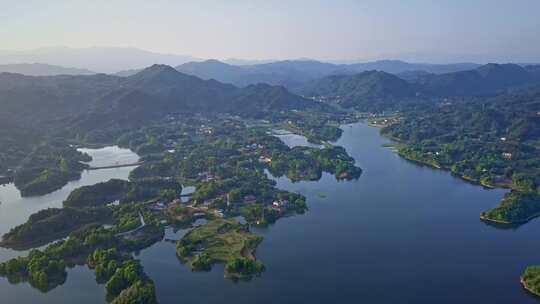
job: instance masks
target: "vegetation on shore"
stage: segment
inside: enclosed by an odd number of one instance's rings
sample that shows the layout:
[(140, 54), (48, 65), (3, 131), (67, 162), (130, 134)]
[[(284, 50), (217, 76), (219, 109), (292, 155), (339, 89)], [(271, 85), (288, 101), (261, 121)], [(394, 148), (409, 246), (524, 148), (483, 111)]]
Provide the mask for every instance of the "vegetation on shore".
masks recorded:
[(401, 118), (382, 130), (383, 135), (401, 140), (397, 152), (405, 158), (438, 168), (450, 170), (454, 174), (466, 180), (476, 182), (488, 187), (501, 187), (514, 189), (511, 193), (507, 194), (498, 207), (482, 213), (481, 218), (501, 223), (522, 223), (538, 214), (538, 196), (540, 192), (540, 125), (540, 96), (535, 89), (504, 94), (491, 98), (452, 103), (451, 102), (411, 109), (400, 114)]
[(512, 192), (506, 193), (499, 205), (494, 208), (481, 213), (481, 219), (498, 223), (507, 224), (517, 224), (526, 222), (535, 217), (540, 215), (540, 195), (535, 193), (527, 192), (510, 191)]
[(142, 267), (138, 261), (133, 259), (130, 255), (118, 250), (116, 247), (104, 249), (100, 248), (96, 249), (93, 253), (88, 256), (88, 266), (95, 271), (96, 277), (96, 281), (101, 284), (105, 284), (106, 294), (106, 299), (116, 304), (125, 303), (133, 303), (150, 304), (157, 303), (154, 284), (144, 272)]

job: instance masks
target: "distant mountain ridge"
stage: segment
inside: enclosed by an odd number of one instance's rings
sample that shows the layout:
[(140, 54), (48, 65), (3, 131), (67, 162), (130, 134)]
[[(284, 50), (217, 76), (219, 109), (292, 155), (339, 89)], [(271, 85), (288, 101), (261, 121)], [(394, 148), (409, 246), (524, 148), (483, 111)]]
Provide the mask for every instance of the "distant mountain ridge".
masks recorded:
[(119, 71), (134, 69), (138, 69), (159, 63), (160, 64), (176, 65), (187, 62), (201, 60), (195, 57), (189, 56), (170, 54), (165, 54), (147, 51), (135, 48), (123, 47), (99, 47), (79, 48), (57, 47), (51, 47), (38, 49), (21, 51), (14, 51), (0, 50), (0, 64), (40, 63), (54, 65), (86, 69), (100, 73), (115, 73)]
[(65, 67), (46, 64), (36, 63), (25, 63), (21, 64), (8, 64), (0, 65), (0, 72), (14, 73), (26, 75), (31, 76), (43, 76), (66, 75), (91, 75), (96, 73), (86, 69), (72, 68)]
[(194, 75), (204, 79), (215, 79), (222, 82), (229, 83), (239, 86), (245, 86), (258, 83), (266, 83), (274, 85), (282, 85), (292, 89), (297, 88), (312, 80), (330, 75), (353, 74), (371, 70), (377, 70), (394, 74), (415, 71), (424, 71), (428, 73), (441, 73), (465, 70), (477, 68), (479, 65), (471, 63), (445, 64), (446, 65), (428, 64), (417, 64), (409, 63), (397, 60), (383, 60), (365, 63), (345, 64), (336, 64), (321, 62), (313, 60), (287, 60), (261, 64), (246, 65), (238, 66), (232, 65), (212, 59), (200, 62), (190, 62), (177, 66), (176, 69), (184, 73)]

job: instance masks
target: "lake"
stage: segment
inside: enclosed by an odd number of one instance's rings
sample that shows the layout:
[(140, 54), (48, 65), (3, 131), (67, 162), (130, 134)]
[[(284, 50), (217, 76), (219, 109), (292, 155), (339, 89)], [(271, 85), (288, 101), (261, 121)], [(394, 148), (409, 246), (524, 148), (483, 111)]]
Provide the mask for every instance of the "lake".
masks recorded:
[[(252, 229), (265, 238), (257, 250), (257, 255), (265, 264), (267, 272), (249, 282), (234, 283), (223, 278), (223, 265), (216, 265), (211, 272), (195, 273), (176, 260), (174, 243), (160, 242), (138, 254), (147, 274), (155, 281), (159, 303), (333, 303), (337, 302), (352, 303), (539, 303), (536, 299), (526, 293), (519, 284), (519, 276), (527, 265), (540, 263), (540, 243), (535, 239), (540, 229), (540, 221), (534, 220), (516, 229), (501, 230), (485, 224), (479, 220), (479, 213), (496, 205), (506, 190), (488, 190), (453, 177), (447, 172), (416, 165), (399, 157), (395, 152), (382, 146), (389, 141), (379, 135), (379, 130), (361, 123), (344, 126), (343, 136), (336, 144), (345, 147), (364, 172), (357, 181), (336, 181), (333, 176), (324, 173), (321, 181), (292, 183), (286, 178), (276, 178), (279, 188), (303, 193), (308, 199), (309, 211), (303, 215), (280, 219), (276, 224), (264, 229)], [(32, 289), (27, 284), (9, 285), (5, 279), (0, 279), (0, 290), (3, 299), (25, 303), (99, 303), (104, 301), (104, 289), (95, 283), (93, 274), (84, 267), (78, 267), (69, 271), (66, 284), (46, 294)], [(167, 238), (179, 238), (184, 232), (167, 232)]]

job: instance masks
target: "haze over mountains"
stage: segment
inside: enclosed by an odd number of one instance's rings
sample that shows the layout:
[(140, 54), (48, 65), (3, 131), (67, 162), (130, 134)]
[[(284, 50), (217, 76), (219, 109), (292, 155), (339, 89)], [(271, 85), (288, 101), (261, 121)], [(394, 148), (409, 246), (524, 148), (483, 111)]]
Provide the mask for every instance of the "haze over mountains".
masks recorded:
[(20, 64), (0, 64), (0, 72), (15, 73), (31, 76), (39, 76), (62, 75), (87, 75), (96, 74), (96, 73), (86, 69), (78, 68), (71, 68), (53, 65), (37, 63), (22, 63)]
[[(89, 69), (69, 68), (47, 64), (12, 64), (0, 65), (0, 100), (4, 123), (37, 124), (78, 118), (78, 126), (95, 125), (95, 119), (104, 123), (131, 123), (178, 111), (230, 113), (253, 116), (264, 112), (326, 106), (322, 103), (308, 100), (301, 96), (356, 109), (373, 109), (410, 101), (423, 101), (445, 98), (493, 95), (505, 90), (540, 84), (540, 66), (522, 66), (515, 64), (494, 64), (480, 65), (472, 63), (442, 64), (429, 64), (411, 63), (395, 60), (384, 60), (364, 63), (344, 64), (335, 64), (309, 60), (289, 60), (247, 65), (232, 65), (217, 60), (193, 61), (192, 57), (158, 54), (135, 49), (101, 48), (78, 49), (56, 48), (26, 53), (0, 52), (0, 59), (36, 59), (64, 64), (79, 62), (79, 66), (86, 62)], [(174, 67), (167, 65), (150, 65), (146, 68), (126, 70), (115, 75), (91, 74), (104, 69), (103, 64), (111, 64), (106, 68), (111, 71), (119, 66), (132, 67), (152, 61), (178, 62), (189, 61)], [(62, 76), (33, 77), (20, 75), (58, 75)]]
[(38, 63), (83, 69), (87, 69), (99, 73), (115, 73), (124, 70), (144, 68), (153, 64), (158, 63), (170, 65), (175, 65), (200, 59), (191, 56), (187, 56), (171, 54), (162, 54), (134, 48), (104, 47), (77, 48), (59, 47), (50, 47), (40, 49), (21, 51), (16, 51), (0, 50), (0, 64)]
[[(432, 73), (438, 73), (451, 72), (476, 68), (477, 64), (469, 63), (447, 64), (429, 64), (409, 63), (397, 60), (382, 60), (370, 62), (346, 64), (332, 64), (309, 59), (283, 60), (260, 60), (228, 59), (221, 62), (214, 60), (204, 60), (191, 56), (156, 53), (134, 48), (102, 47), (79, 48), (57, 47), (21, 51), (14, 51), (0, 50), (0, 65), (37, 63), (69, 68), (83, 69), (98, 73), (118, 73), (122, 76), (132, 75), (138, 71), (153, 64), (162, 64), (177, 66), (179, 70), (206, 79), (212, 78), (242, 86), (253, 83), (250, 79), (261, 82), (268, 82), (272, 84), (286, 84), (336, 73), (354, 73), (374, 69), (392, 73), (399, 73), (420, 70)], [(36, 67), (36, 71), (29, 69), (23, 71), (28, 75), (57, 75), (63, 71), (40, 69)], [(2, 69), (0, 71), (11, 72), (10, 70)], [(66, 71), (68, 75), (73, 73)]]
[(262, 82), (277, 85), (282, 85), (291, 88), (298, 87), (311, 80), (330, 75), (353, 74), (371, 70), (377, 70), (395, 74), (406, 72), (419, 71), (436, 74), (473, 69), (480, 65), (469, 63), (447, 64), (427, 64), (409, 63), (397, 60), (383, 60), (363, 63), (347, 64), (336, 64), (328, 63), (312, 60), (291, 60), (279, 61), (263, 64), (239, 66), (230, 65), (216, 60), (207, 60), (202, 62), (189, 62), (176, 67), (179, 71), (197, 76), (204, 79), (215, 79), (219, 81), (230, 83), (240, 86), (245, 86), (250, 84)]

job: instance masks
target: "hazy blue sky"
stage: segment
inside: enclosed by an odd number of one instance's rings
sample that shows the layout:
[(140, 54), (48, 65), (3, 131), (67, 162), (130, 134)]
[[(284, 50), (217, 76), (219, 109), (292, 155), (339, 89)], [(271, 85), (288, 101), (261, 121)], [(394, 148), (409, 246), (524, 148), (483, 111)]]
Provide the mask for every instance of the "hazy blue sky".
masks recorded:
[(27, 49), (59, 45), (74, 47), (103, 46), (129, 46), (160, 52), (192, 55), (207, 58), (270, 58), (275, 59), (307, 57), (321, 59), (356, 59), (397, 58), (409, 60), (438, 62), (447, 61), (540, 61), (540, 0), (355, 0), (297, 0), (282, 1), (234, 0), (159, 1), (117, 0), (34, 0), (0, 1), (0, 49)]

